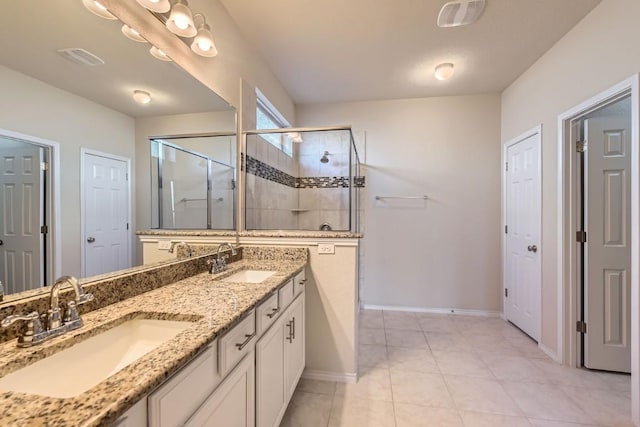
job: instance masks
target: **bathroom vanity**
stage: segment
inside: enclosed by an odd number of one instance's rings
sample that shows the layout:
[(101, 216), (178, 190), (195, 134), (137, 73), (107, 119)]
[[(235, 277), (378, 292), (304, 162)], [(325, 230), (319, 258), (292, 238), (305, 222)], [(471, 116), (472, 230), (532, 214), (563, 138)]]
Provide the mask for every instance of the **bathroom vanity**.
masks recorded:
[[(0, 423), (4, 425), (146, 426), (211, 425), (214, 418), (215, 425), (270, 426), (278, 425), (304, 368), (305, 358), (305, 268), (307, 264), (307, 251), (303, 249), (286, 250), (265, 247), (251, 252), (249, 257), (230, 263), (227, 270), (218, 274), (200, 273), (83, 314), (85, 326), (36, 346), (17, 349), (15, 339), (0, 344)], [(158, 343), (152, 350), (134, 357), (127, 349), (125, 358), (132, 357), (130, 363), (115, 369), (110, 365), (95, 384), (79, 385), (79, 391), (60, 397), (57, 390), (41, 392), (37, 383), (47, 383), (48, 371), (56, 371), (55, 365), (21, 391), (11, 390), (11, 384), (2, 386), (3, 379), (61, 355), (65, 364), (66, 351), (111, 333), (110, 344), (86, 353), (86, 362), (98, 370), (119, 339), (116, 331), (132, 321), (151, 322), (152, 326), (144, 330), (145, 337), (151, 341), (165, 332), (162, 325), (180, 326), (172, 337)], [(82, 374), (83, 362), (73, 362), (78, 375), (69, 375), (63, 384), (70, 384), (87, 376)], [(208, 255), (183, 262), (203, 264)], [(129, 331), (125, 334), (128, 340), (137, 335)], [(142, 340), (126, 348), (143, 345)], [(98, 300), (100, 293), (90, 288)], [(175, 269), (186, 268), (178, 262)]]

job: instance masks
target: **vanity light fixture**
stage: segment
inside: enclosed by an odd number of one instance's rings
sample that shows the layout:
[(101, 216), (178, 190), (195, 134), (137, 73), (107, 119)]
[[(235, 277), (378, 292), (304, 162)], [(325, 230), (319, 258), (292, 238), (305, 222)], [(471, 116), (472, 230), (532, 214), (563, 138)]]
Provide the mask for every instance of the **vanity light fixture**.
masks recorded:
[(214, 42), (210, 26), (206, 22), (204, 15), (200, 14), (196, 14), (194, 18), (202, 17), (202, 23), (197, 26), (197, 33), (190, 46), (193, 52), (204, 57), (214, 57), (219, 53)]
[(164, 13), (168, 12), (171, 8), (171, 4), (170, 4), (169, 0), (137, 0), (138, 3), (147, 9), (153, 12), (160, 13)]
[(116, 20), (117, 18), (112, 14), (108, 10), (103, 4), (96, 0), (82, 0), (84, 6), (90, 11), (96, 15), (102, 18), (110, 20)]
[(193, 16), (192, 12), (188, 6), (187, 0), (174, 0), (168, 20), (166, 22), (166, 27), (173, 33), (182, 37), (192, 37), (196, 36), (198, 32), (194, 24)]
[(121, 29), (122, 33), (128, 38), (134, 41), (138, 42), (147, 43), (147, 40), (146, 40), (141, 36), (139, 32), (125, 24), (124, 24)]
[(452, 77), (452, 76), (454, 72), (454, 64), (450, 63), (442, 63), (435, 67), (435, 78), (442, 81), (446, 80)]
[(158, 48), (154, 46), (153, 45), (150, 49), (150, 54), (156, 58), (162, 61), (171, 61), (171, 59), (167, 56), (165, 52)]
[(141, 90), (134, 90), (133, 93), (133, 99), (140, 104), (147, 104), (151, 102), (151, 96), (149, 92)]

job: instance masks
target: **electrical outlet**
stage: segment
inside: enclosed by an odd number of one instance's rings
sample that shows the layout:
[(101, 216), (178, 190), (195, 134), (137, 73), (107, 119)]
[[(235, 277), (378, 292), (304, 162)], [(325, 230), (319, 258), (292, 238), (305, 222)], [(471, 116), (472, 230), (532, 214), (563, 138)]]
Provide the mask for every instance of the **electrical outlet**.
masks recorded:
[(335, 244), (331, 243), (319, 243), (318, 246), (318, 253), (321, 254), (335, 254)]
[(158, 241), (158, 249), (161, 250), (169, 250), (171, 246), (171, 241), (169, 240), (162, 240)]

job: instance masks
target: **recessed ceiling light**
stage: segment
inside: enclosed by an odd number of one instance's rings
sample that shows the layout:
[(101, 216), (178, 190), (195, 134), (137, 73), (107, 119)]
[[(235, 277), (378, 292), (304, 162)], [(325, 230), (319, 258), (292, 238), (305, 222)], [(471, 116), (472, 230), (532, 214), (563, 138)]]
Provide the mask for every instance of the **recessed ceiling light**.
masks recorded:
[(454, 64), (450, 63), (442, 63), (435, 67), (435, 78), (442, 81), (449, 79), (453, 75), (454, 71)]
[(153, 45), (150, 49), (150, 51), (151, 55), (155, 57), (157, 59), (164, 61), (171, 61), (171, 60), (164, 51), (154, 46)]
[(128, 38), (134, 41), (139, 42), (146, 43), (147, 41), (141, 36), (139, 32), (125, 24), (124, 24), (121, 29), (122, 33)]
[(134, 90), (133, 93), (133, 99), (140, 104), (146, 104), (150, 103), (152, 98), (151, 97), (150, 93), (142, 90)]
[(118, 19), (114, 15), (110, 13), (106, 7), (103, 4), (96, 0), (82, 0), (85, 7), (90, 11), (96, 15), (101, 17), (105, 19), (114, 20)]

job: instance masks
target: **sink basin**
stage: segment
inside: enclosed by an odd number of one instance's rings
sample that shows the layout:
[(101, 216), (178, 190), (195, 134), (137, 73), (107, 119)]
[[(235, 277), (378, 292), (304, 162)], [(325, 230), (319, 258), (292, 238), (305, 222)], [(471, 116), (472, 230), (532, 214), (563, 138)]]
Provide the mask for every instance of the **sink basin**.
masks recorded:
[(255, 270), (242, 270), (230, 276), (226, 277), (220, 280), (231, 282), (238, 282), (255, 283), (259, 283), (265, 280), (273, 275), (277, 273), (277, 271)]
[(60, 398), (74, 397), (86, 391), (137, 360), (192, 325), (191, 321), (181, 321), (146, 319), (132, 319), (21, 369), (0, 378), (0, 391), (11, 391)]

